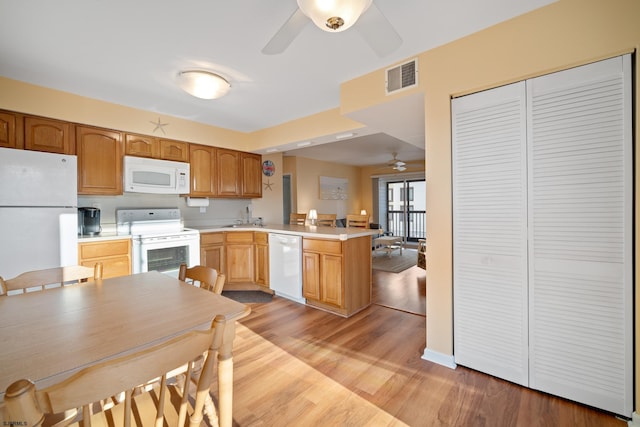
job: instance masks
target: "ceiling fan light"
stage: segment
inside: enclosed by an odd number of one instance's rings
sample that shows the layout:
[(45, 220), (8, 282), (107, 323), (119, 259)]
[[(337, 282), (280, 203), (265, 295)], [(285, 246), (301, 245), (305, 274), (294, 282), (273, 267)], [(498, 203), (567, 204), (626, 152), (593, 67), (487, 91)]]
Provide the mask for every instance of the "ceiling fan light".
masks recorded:
[(373, 0), (297, 0), (298, 5), (302, 12), (312, 20), (316, 26), (325, 31), (332, 32), (338, 32), (343, 31), (351, 27), (368, 8), (371, 4)]
[(225, 79), (217, 74), (208, 71), (196, 70), (182, 71), (178, 75), (178, 84), (184, 91), (196, 97), (203, 99), (217, 99), (227, 94), (230, 88), (230, 83)]

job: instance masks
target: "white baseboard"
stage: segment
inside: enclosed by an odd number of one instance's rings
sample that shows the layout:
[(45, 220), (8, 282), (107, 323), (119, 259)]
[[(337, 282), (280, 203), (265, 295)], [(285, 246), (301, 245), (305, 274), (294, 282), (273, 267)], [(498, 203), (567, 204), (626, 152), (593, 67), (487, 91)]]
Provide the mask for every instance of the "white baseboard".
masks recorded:
[(628, 426), (631, 427), (640, 427), (640, 414), (636, 413), (638, 412), (633, 412), (632, 415), (632, 419), (628, 421)]
[(431, 350), (426, 347), (423, 353), (422, 359), (447, 367), (451, 369), (456, 369), (457, 365), (455, 363), (453, 355), (447, 355), (437, 352)]

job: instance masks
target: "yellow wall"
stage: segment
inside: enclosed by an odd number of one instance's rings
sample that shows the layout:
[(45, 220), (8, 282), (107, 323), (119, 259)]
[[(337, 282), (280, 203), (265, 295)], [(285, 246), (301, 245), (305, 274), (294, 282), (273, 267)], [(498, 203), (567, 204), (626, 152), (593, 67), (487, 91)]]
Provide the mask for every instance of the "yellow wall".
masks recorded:
[[(244, 133), (206, 125), (183, 119), (158, 114), (154, 112), (135, 109), (75, 95), (68, 93), (0, 77), (0, 109), (4, 109), (84, 124), (130, 132), (220, 147), (249, 151), (253, 150), (250, 137)], [(155, 125), (150, 122), (157, 122), (158, 120), (169, 125), (162, 128), (166, 133), (159, 131), (154, 132)]]
[(273, 153), (262, 155), (262, 161), (270, 160), (274, 163), (275, 169), (274, 175), (268, 177), (261, 173), (263, 186), (261, 199), (252, 199), (253, 217), (262, 217), (265, 224), (281, 224), (283, 217), (283, 190), (282, 179), (284, 168), (282, 153)]
[[(316, 209), (318, 213), (336, 213), (339, 218), (344, 218), (346, 214), (357, 213), (363, 208), (361, 168), (315, 160), (301, 157), (285, 157), (286, 171), (292, 173), (292, 189), (295, 201), (293, 208), (300, 213), (308, 213), (310, 209)], [(320, 200), (319, 195), (319, 176), (348, 179), (348, 200)]]
[[(640, 45), (640, 0), (561, 0), (560, 1), (448, 44), (423, 53), (419, 56), (420, 86), (425, 93), (426, 177), (429, 193), (427, 199), (427, 256), (430, 266), (427, 270), (427, 349), (446, 355), (453, 355), (452, 283), (451, 134), (450, 101), (452, 96), (470, 93), (637, 50)], [(365, 86), (382, 73), (378, 71), (342, 85), (344, 103), (367, 96), (371, 104), (385, 102), (383, 95), (371, 100), (371, 92)], [(635, 141), (640, 141), (639, 84), (637, 75), (638, 60), (636, 56), (635, 97)], [(639, 179), (636, 173), (636, 223), (639, 218), (638, 195)], [(636, 373), (636, 403), (640, 402), (640, 376)], [(640, 292), (636, 291), (636, 306), (640, 301)], [(640, 331), (640, 322), (636, 316), (636, 331)], [(353, 106), (345, 105), (344, 109), (357, 108), (358, 101)], [(636, 242), (640, 233), (636, 226)]]
[[(451, 125), (450, 114), (450, 97), (469, 93), (637, 50), (640, 46), (640, 0), (560, 0), (555, 3), (419, 55), (419, 87), (387, 98), (383, 93), (384, 70), (378, 70), (341, 85), (341, 107), (248, 135), (195, 123), (185, 120), (160, 116), (161, 120), (169, 122), (167, 137), (182, 140), (250, 151), (351, 129), (360, 125), (340, 115), (366, 108), (421, 91), (425, 92), (426, 178), (429, 191), (427, 199), (427, 255), (430, 267), (427, 271), (427, 348), (444, 355), (453, 355), (452, 298)], [(0, 78), (0, 108), (151, 135), (152, 126), (149, 122), (159, 118), (156, 113), (127, 108)], [(284, 158), (283, 171), (292, 171), (297, 210), (303, 212), (317, 205), (317, 176), (347, 176), (350, 181), (349, 211), (357, 212), (371, 203), (371, 195), (364, 190), (352, 196), (357, 181), (362, 186), (364, 172), (336, 172), (335, 168), (309, 164), (304, 160), (289, 160)], [(640, 87), (636, 70), (635, 85), (635, 141), (640, 141)], [(636, 359), (636, 396), (640, 403), (640, 370)], [(636, 201), (640, 200), (640, 183), (636, 173)], [(640, 223), (640, 208), (636, 203), (636, 222)], [(640, 335), (640, 321), (636, 315), (636, 332)], [(636, 305), (640, 308), (640, 292), (636, 291)], [(636, 241), (640, 235), (640, 227), (636, 227)]]
[(354, 130), (364, 126), (360, 123), (340, 115), (340, 110), (337, 108), (309, 116), (298, 119), (270, 128), (257, 131), (250, 134), (252, 142), (252, 149), (257, 150), (287, 143), (313, 139), (322, 136)]

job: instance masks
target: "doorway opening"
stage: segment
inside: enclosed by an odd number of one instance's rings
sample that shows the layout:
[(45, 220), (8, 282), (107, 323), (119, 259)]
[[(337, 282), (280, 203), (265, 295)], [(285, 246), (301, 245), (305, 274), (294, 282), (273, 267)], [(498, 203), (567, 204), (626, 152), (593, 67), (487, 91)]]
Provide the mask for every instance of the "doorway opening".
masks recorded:
[(283, 179), (283, 224), (289, 224), (290, 215), (292, 212), (292, 207), (293, 201), (292, 197), (291, 180), (291, 174), (283, 174), (282, 181)]

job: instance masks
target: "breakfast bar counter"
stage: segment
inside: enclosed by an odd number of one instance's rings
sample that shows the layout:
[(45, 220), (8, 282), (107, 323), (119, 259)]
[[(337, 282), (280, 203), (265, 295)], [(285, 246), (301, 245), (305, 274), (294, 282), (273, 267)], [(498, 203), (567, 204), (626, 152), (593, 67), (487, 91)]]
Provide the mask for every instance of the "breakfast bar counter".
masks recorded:
[[(278, 294), (277, 287), (282, 283), (270, 283), (271, 270), (286, 268), (282, 265), (268, 266), (274, 249), (267, 243), (269, 234), (296, 236), (301, 238), (301, 244), (296, 246), (296, 250), (300, 250), (299, 259), (301, 266), (302, 283), (301, 298), (306, 304), (341, 316), (348, 317), (371, 305), (372, 256), (371, 258), (372, 238), (379, 235), (378, 229), (348, 228), (340, 228), (320, 226), (285, 225), (272, 225), (258, 226), (238, 224), (231, 226), (186, 226), (200, 231), (201, 263), (223, 272), (227, 278), (225, 289), (247, 289), (252, 285), (260, 289)], [(296, 298), (301, 294), (298, 287)]]
[(348, 228), (321, 226), (274, 224), (260, 226), (256, 226), (248, 224), (239, 224), (231, 226), (199, 225), (185, 225), (189, 228), (198, 230), (202, 233), (210, 232), (233, 231), (255, 231), (269, 233), (287, 234), (301, 236), (304, 238), (318, 238), (344, 241), (350, 239), (366, 236), (374, 236), (379, 234), (379, 230), (375, 229), (352, 228)]

